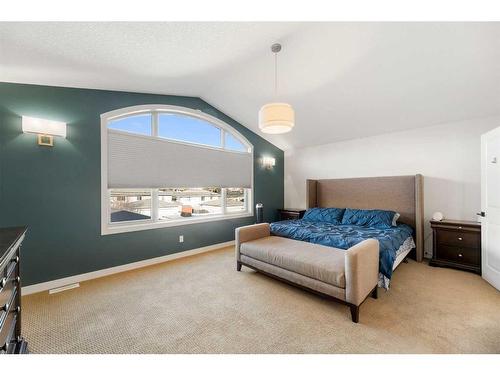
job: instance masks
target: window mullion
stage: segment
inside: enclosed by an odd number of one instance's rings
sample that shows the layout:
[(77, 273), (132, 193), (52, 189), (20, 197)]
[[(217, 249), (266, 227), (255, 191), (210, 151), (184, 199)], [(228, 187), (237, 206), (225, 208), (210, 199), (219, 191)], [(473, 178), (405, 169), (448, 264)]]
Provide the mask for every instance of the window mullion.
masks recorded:
[(108, 222), (108, 224), (111, 224), (111, 193), (109, 187), (108, 188), (106, 192), (106, 203), (107, 201), (106, 210), (106, 214)]
[(249, 192), (249, 190), (248, 188), (244, 188), (244, 195), (245, 211), (248, 212), (250, 211)]
[(221, 191), (222, 209), (222, 214), (225, 215), (227, 210), (226, 209), (226, 198), (227, 190), (226, 188), (222, 188)]
[(221, 141), (221, 145), (222, 149), (225, 149), (225, 130), (221, 128), (220, 127)]
[(159, 219), (159, 189), (152, 189), (151, 193), (152, 209), (152, 215), (151, 215), (153, 222), (157, 222)]
[(158, 124), (159, 116), (158, 112), (152, 112), (152, 136), (154, 137), (158, 137)]

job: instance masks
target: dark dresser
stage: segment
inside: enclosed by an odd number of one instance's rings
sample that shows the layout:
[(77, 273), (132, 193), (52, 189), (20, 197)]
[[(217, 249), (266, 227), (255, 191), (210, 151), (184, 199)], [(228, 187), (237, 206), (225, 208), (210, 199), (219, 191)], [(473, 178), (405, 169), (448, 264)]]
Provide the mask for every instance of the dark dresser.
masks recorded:
[(0, 354), (18, 354), (27, 353), (27, 343), (23, 338), (21, 334), (21, 290), (20, 265), (20, 255), (21, 245), (26, 233), (27, 227), (14, 227), (10, 228), (0, 228)]
[(278, 216), (280, 221), (283, 220), (289, 220), (298, 219), (302, 218), (306, 210), (300, 209), (279, 209), (278, 212)]
[(445, 266), (470, 271), (481, 274), (481, 224), (477, 222), (471, 221), (443, 220), (441, 221), (431, 221), (431, 227), (433, 231), (433, 256), (430, 262), (430, 266)]

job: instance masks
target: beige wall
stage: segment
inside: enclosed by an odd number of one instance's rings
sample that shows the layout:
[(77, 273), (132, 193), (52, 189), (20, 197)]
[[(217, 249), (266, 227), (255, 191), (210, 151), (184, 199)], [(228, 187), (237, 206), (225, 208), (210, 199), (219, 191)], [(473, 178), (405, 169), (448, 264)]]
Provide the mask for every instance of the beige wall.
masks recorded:
[(305, 207), (305, 179), (403, 175), (422, 173), (424, 177), (425, 245), (426, 257), (431, 255), (431, 234), (428, 222), (434, 211), (441, 211), (448, 218), (476, 220), (475, 212), (480, 211), (480, 135), (493, 128), (500, 126), (500, 116), (487, 118), (470, 120), (352, 140), (294, 150), (285, 151), (285, 207)]

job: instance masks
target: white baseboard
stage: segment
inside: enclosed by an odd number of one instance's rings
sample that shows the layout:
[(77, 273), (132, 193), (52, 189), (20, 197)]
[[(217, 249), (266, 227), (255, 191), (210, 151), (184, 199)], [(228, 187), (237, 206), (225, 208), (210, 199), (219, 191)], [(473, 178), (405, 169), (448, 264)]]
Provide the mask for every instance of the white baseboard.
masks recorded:
[(235, 241), (231, 241), (225, 242), (194, 249), (154, 258), (135, 262), (113, 267), (86, 273), (63, 278), (46, 282), (30, 285), (22, 288), (22, 294), (23, 296), (45, 291), (52, 289), (61, 287), (70, 284), (77, 283), (110, 275), (122, 272), (140, 268), (181, 258), (187, 257), (198, 254), (212, 251), (229, 246), (234, 245)]

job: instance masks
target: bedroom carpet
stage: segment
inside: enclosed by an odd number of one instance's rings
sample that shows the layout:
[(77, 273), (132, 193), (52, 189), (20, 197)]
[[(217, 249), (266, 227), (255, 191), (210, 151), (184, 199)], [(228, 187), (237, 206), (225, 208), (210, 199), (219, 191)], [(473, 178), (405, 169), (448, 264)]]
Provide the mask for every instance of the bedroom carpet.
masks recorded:
[(500, 353), (500, 293), (476, 275), (455, 270), (429, 267), (426, 263), (409, 262), (401, 265), (395, 272), (391, 291), (379, 290), (379, 300), (369, 298), (360, 308), (360, 324), (352, 324), (348, 307), (329, 301), (274, 280), (243, 267), (243, 272), (236, 272), (232, 247), (82, 283), (80, 288), (50, 295), (46, 292), (23, 297), (23, 332), (32, 353)]

